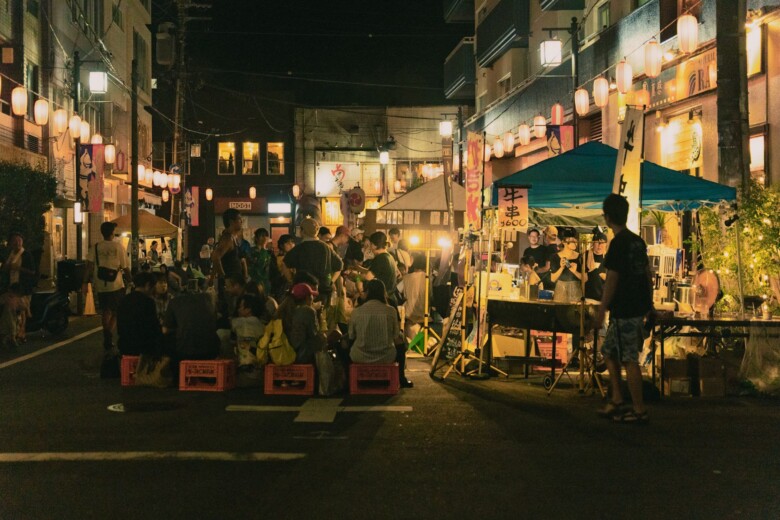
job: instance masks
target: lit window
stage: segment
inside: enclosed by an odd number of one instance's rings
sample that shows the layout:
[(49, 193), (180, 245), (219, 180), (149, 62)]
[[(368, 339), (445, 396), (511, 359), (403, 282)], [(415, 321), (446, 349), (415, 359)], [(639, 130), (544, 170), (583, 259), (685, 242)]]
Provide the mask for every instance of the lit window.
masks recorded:
[(231, 175), (236, 173), (235, 160), (235, 142), (222, 142), (218, 144), (218, 174), (223, 175)]
[(765, 161), (766, 154), (765, 147), (765, 135), (763, 134), (751, 136), (749, 141), (750, 155), (750, 171), (752, 179), (761, 184), (766, 186)]
[(748, 24), (746, 31), (746, 45), (747, 67), (747, 73), (748, 77), (763, 72), (762, 33), (762, 26), (757, 24)]
[(274, 143), (267, 143), (267, 171), (268, 175), (282, 175), (285, 173), (284, 168), (284, 143), (278, 142)]
[(243, 164), (242, 169), (242, 173), (248, 175), (255, 175), (260, 173), (259, 148), (259, 143), (255, 142), (243, 142), (242, 157)]

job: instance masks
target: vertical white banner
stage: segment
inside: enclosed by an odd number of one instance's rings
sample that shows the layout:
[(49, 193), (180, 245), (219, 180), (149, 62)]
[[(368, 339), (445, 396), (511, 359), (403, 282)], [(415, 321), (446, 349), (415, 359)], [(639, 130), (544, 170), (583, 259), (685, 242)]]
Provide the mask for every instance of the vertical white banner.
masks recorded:
[(613, 189), (613, 193), (622, 195), (628, 200), (629, 208), (627, 227), (635, 233), (639, 234), (639, 217), (641, 209), (640, 199), (641, 195), (641, 165), (643, 158), (644, 118), (644, 112), (640, 109), (628, 106), (622, 126), (620, 145), (618, 150)]

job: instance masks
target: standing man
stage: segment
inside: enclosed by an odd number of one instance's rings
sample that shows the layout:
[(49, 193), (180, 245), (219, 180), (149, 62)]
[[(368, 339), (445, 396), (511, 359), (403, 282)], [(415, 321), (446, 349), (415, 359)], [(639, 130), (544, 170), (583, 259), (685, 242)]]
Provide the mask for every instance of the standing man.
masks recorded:
[(536, 264), (535, 272), (540, 276), (550, 270), (550, 258), (552, 254), (547, 246), (540, 244), (540, 232), (536, 229), (530, 229), (528, 232), (528, 237), (530, 245), (524, 251), (522, 257), (532, 257)]
[[(629, 205), (625, 197), (611, 193), (603, 202), (604, 221), (615, 234), (604, 261), (607, 272), (603, 293), (595, 328), (600, 328), (604, 322), (606, 311), (610, 312), (609, 324), (602, 350), (608, 365), (613, 400), (599, 413), (618, 422), (633, 423), (647, 423), (648, 415), (643, 402), (641, 373), (638, 358), (644, 342), (644, 319), (652, 309), (652, 286), (646, 244), (641, 238), (626, 228)], [(632, 399), (633, 409), (628, 408), (624, 403), (621, 391), (621, 364), (625, 367), (629, 391)]]
[(103, 237), (103, 241), (95, 244), (89, 251), (87, 261), (82, 291), (86, 294), (87, 286), (90, 278), (94, 281), (93, 288), (97, 291), (98, 301), (102, 315), (103, 338), (104, 349), (109, 353), (113, 348), (113, 332), (116, 322), (116, 313), (121, 299), (125, 291), (125, 286), (123, 277), (128, 271), (127, 259), (125, 250), (121, 244), (114, 240), (114, 231), (117, 225), (111, 222), (103, 222), (100, 227), (100, 231)]
[(387, 252), (396, 259), (397, 263), (399, 261), (397, 254), (398, 245), (400, 240), (401, 233), (399, 229), (394, 227), (388, 231), (388, 235), (389, 243), (387, 247)]
[(325, 306), (329, 306), (333, 280), (343, 268), (343, 263), (341, 259), (329, 245), (317, 239), (319, 225), (316, 220), (307, 217), (303, 219), (300, 225), (302, 237), (302, 242), (295, 246), (284, 256), (284, 262), (287, 267), (296, 271), (306, 271), (314, 275), (318, 280), (318, 296), (317, 301), (322, 301)]
[(243, 219), (238, 210), (231, 208), (223, 212), (223, 222), (225, 229), (211, 256), (212, 266), (208, 281), (213, 284), (214, 278), (219, 278), (218, 282), (219, 310), (225, 313), (228, 306), (224, 290), (224, 278), (235, 276), (246, 280), (248, 276), (247, 265), (240, 249), (242, 237)]
[(271, 251), (267, 249), (269, 238), (269, 233), (267, 229), (263, 228), (258, 228), (254, 234), (255, 245), (250, 250), (248, 259), (249, 273), (252, 282), (267, 296), (271, 296), (271, 291), (270, 282), (272, 270), (275, 269), (275, 260)]

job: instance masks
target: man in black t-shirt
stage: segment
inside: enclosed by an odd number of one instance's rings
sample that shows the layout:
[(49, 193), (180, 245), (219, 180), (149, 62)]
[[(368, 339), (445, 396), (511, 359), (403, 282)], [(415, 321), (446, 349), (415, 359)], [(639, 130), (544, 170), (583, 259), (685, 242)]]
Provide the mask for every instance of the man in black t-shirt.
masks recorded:
[(550, 268), (549, 260), (552, 255), (548, 247), (544, 245), (540, 244), (540, 232), (536, 229), (530, 229), (528, 232), (528, 239), (530, 244), (531, 245), (524, 250), (522, 257), (532, 257), (536, 263), (535, 270), (537, 274), (541, 275), (548, 272)]
[[(610, 312), (609, 326), (602, 350), (606, 358), (610, 376), (612, 400), (599, 414), (619, 422), (644, 423), (648, 418), (642, 396), (642, 378), (638, 358), (644, 342), (644, 318), (652, 309), (652, 295), (650, 271), (646, 244), (641, 238), (626, 228), (629, 205), (625, 198), (616, 194), (610, 194), (603, 203), (605, 221), (615, 234), (604, 260), (607, 275), (595, 328), (600, 328), (604, 321), (606, 312)], [(621, 364), (625, 367), (629, 391), (632, 399), (633, 410), (624, 405), (621, 390)]]

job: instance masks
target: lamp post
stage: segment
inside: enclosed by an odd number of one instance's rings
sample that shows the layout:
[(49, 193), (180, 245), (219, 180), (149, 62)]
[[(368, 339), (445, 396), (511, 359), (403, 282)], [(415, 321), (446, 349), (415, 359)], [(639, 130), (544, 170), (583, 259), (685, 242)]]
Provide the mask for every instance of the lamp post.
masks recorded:
[[(565, 31), (571, 36), (571, 58), (572, 70), (571, 74), (572, 84), (572, 111), (573, 133), (573, 145), (576, 149), (579, 140), (578, 121), (579, 117), (576, 108), (576, 102), (574, 98), (579, 83), (578, 76), (579, 43), (578, 39), (579, 25), (577, 17), (572, 17), (570, 27), (564, 27), (542, 28), (543, 31), (547, 31), (551, 33), (554, 31)], [(540, 51), (543, 62), (542, 65), (556, 65), (560, 63), (560, 51), (557, 56), (557, 61), (545, 61), (545, 54), (549, 55), (552, 48), (550, 40), (542, 42)], [(551, 40), (557, 43), (558, 40)]]

